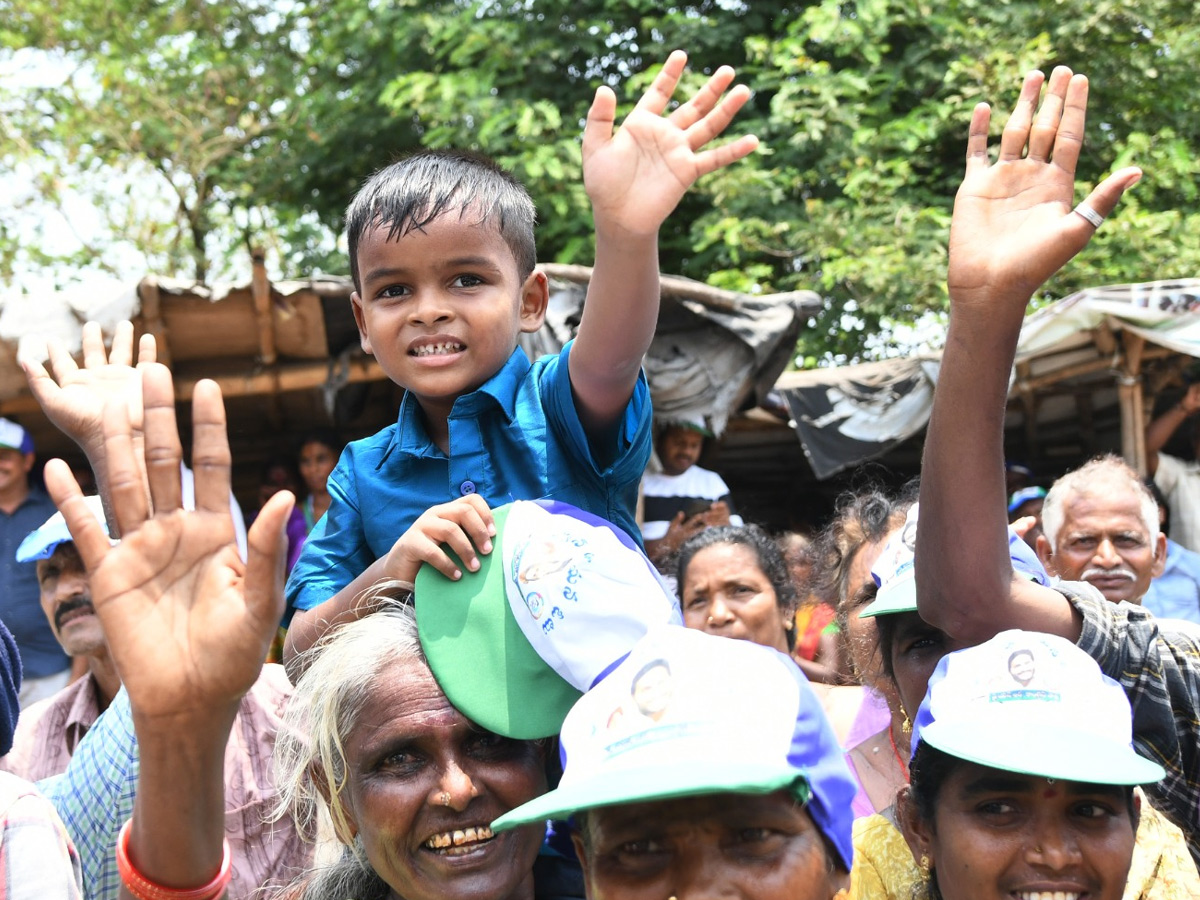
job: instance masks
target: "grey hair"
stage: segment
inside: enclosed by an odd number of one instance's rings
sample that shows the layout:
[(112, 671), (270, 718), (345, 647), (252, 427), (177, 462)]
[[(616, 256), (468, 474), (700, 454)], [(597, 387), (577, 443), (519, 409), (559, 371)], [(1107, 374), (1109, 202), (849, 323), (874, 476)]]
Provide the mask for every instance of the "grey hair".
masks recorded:
[(1109, 492), (1105, 488), (1116, 487), (1131, 490), (1138, 496), (1141, 516), (1152, 544), (1156, 541), (1159, 533), (1158, 507), (1154, 497), (1134, 470), (1120, 458), (1111, 453), (1095, 458), (1056, 480), (1045, 497), (1041, 517), (1043, 533), (1053, 552), (1057, 545), (1057, 538), (1065, 521), (1065, 507), (1069, 499), (1077, 495), (1096, 495)]
[(407, 601), (411, 593), (411, 584), (394, 580), (379, 581), (358, 601), (375, 607), (373, 612), (361, 619), (336, 627), (308, 652), (311, 659), (286, 708), (276, 740), (274, 758), (277, 795), (274, 816), (290, 814), (304, 834), (314, 833), (320, 806), (327, 806), (337, 839), (361, 855), (361, 844), (354, 841), (341, 795), (348, 781), (344, 741), (356, 726), (380, 672), (392, 665), (415, 662), (427, 664), (418, 637), (414, 611)]
[(314, 868), (279, 892), (269, 895), (273, 900), (340, 900), (345, 897), (357, 900), (386, 900), (391, 890), (387, 883), (365, 862), (365, 852), (360, 837), (354, 839), (353, 846), (343, 846), (337, 859), (330, 864)]

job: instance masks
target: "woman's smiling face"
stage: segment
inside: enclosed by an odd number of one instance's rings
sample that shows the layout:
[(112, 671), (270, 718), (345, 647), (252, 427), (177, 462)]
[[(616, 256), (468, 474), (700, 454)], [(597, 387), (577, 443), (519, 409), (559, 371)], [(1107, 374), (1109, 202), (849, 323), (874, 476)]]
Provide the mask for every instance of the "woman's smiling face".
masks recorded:
[(943, 900), (1119, 900), (1123, 895), (1134, 846), (1136, 817), (1127, 787), (1055, 781), (1032, 775), (1020, 774), (960, 761), (938, 787), (932, 823), (919, 823), (911, 806), (901, 813), (909, 843), (917, 857), (927, 856)]
[(390, 666), (379, 675), (354, 727), (346, 737), (347, 784), (340, 794), (352, 831), (361, 837), (370, 866), (400, 896), (408, 900), (515, 900), (533, 897), (532, 868), (543, 838), (542, 826), (527, 826), (493, 836), (489, 826), (498, 816), (546, 791), (543, 751), (535, 743), (504, 738), (475, 726), (451, 705), (424, 664), (413, 662)]

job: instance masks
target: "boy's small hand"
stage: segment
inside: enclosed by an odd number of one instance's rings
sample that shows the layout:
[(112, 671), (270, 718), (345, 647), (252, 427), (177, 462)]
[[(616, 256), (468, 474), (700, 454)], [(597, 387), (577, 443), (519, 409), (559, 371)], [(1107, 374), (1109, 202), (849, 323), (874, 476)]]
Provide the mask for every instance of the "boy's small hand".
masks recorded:
[(448, 546), (472, 572), (480, 568), (477, 552), (485, 555), (491, 553), (495, 527), (491, 509), (477, 493), (431, 508), (421, 515), (399, 539), (388, 554), (385, 571), (391, 576), (406, 582), (413, 582), (421, 565), (427, 563), (449, 578), (457, 581), (463, 574), (442, 546)]
[(683, 50), (672, 53), (647, 92), (614, 135), (616, 97), (609, 87), (598, 88), (584, 130), (582, 151), (585, 187), (591, 200), (598, 232), (605, 229), (640, 235), (654, 235), (690, 187), (700, 177), (744, 157), (757, 148), (758, 139), (750, 134), (709, 151), (700, 149), (723, 133), (733, 117), (751, 96), (748, 88), (738, 85), (721, 98), (735, 77), (732, 68), (722, 65), (694, 97), (663, 117), (688, 59)]
[[(1097, 228), (1074, 210), (1075, 168), (1082, 147), (1088, 92), (1087, 78), (1061, 66), (1053, 70), (1044, 99), (1038, 103), (1044, 76), (1036, 71), (1025, 77), (1020, 97), (1004, 129), (997, 162), (989, 164), (987, 143), (990, 111), (986, 104), (978, 104), (972, 117), (967, 150), (966, 174), (956, 197), (950, 235), (948, 284), (951, 301), (960, 312), (978, 304), (984, 317), (1006, 310), (1021, 316), (1032, 293), (1088, 243)], [(1103, 217), (1111, 212), (1126, 189), (1136, 183), (1141, 174), (1137, 168), (1125, 168), (1109, 176), (1094, 189), (1085, 201)]]

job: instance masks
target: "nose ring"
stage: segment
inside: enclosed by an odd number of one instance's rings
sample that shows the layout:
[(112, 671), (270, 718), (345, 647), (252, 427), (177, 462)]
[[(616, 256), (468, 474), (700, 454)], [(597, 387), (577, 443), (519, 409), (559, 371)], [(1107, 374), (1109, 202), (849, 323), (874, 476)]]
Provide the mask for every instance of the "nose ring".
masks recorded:
[(439, 796), (439, 801), (442, 806), (449, 807), (451, 804), (451, 794), (448, 792), (442, 792)]
[[(710, 616), (707, 617), (707, 624), (712, 625), (715, 621), (714, 617), (710, 615)], [(669, 900), (673, 900), (673, 898), (669, 898)]]

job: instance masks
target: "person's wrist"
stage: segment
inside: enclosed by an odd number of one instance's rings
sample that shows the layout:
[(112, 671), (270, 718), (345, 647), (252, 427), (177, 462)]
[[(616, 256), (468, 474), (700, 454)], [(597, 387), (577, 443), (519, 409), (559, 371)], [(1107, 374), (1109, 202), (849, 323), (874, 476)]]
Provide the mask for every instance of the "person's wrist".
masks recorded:
[(216, 900), (224, 894), (232, 876), (232, 862), (231, 849), (227, 839), (222, 841), (222, 859), (216, 875), (207, 883), (194, 888), (184, 889), (170, 887), (154, 882), (137, 869), (130, 858), (129, 847), (133, 823), (132, 818), (126, 821), (119, 834), (116, 850), (118, 872), (122, 882), (131, 895), (138, 900)]

